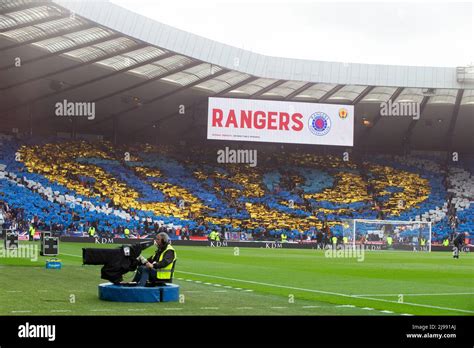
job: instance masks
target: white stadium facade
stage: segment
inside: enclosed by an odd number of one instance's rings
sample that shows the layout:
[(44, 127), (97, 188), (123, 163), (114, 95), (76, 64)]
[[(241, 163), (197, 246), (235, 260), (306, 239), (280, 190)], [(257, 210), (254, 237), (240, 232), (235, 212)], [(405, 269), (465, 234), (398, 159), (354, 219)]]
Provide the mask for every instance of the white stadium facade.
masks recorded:
[[(185, 139), (205, 140), (206, 136), (208, 97), (220, 97), (354, 105), (355, 110), (354, 146), (361, 148), (396, 149), (407, 147), (418, 150), (452, 150), (469, 153), (474, 147), (474, 81), (472, 68), (392, 66), (301, 60), (266, 56), (213, 41), (157, 22), (108, 2), (40, 1), (15, 0), (0, 2), (0, 114), (2, 118), (0, 132), (17, 131), (37, 135), (80, 134), (127, 141), (160, 139), (170, 141)], [(96, 102), (96, 119), (57, 117), (54, 112), (55, 104), (64, 100), (78, 102)], [(420, 104), (421, 118), (381, 117), (380, 102), (416, 102)]]

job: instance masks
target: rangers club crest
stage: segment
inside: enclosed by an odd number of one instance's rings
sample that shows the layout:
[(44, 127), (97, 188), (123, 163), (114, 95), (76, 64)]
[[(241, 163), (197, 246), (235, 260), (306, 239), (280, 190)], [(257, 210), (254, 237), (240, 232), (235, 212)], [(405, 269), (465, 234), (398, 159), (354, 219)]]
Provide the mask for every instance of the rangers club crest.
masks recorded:
[(327, 114), (323, 112), (314, 112), (309, 118), (309, 119), (308, 123), (310, 131), (314, 134), (318, 136), (323, 136), (327, 134), (330, 130), (331, 128), (331, 120)]

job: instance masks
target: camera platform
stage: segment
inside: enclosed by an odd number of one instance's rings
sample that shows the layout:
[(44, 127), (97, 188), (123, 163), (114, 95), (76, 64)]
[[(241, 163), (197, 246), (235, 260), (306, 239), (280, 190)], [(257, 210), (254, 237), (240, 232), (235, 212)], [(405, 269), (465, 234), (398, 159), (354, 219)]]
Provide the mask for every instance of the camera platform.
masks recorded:
[(170, 283), (166, 283), (166, 285), (151, 287), (127, 286), (115, 285), (111, 283), (103, 283), (98, 286), (99, 295), (99, 299), (107, 301), (122, 302), (141, 302), (145, 303), (158, 302), (177, 302), (179, 299), (179, 285)]

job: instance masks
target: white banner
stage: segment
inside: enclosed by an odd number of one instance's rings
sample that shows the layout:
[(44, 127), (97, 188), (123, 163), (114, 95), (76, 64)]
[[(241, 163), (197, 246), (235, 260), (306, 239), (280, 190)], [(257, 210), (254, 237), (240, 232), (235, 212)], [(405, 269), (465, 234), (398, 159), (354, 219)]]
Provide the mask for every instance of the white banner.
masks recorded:
[(289, 143), (353, 146), (354, 120), (354, 107), (350, 105), (326, 104), (261, 100), (226, 98), (209, 98), (207, 138), (217, 140), (251, 141), (262, 142)]

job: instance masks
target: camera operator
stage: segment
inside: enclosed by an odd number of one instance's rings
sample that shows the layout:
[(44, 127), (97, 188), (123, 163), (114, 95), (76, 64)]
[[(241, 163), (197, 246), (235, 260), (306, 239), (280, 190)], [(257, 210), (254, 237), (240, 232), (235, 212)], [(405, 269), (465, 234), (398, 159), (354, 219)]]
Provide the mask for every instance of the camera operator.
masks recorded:
[(140, 265), (134, 277), (133, 282), (138, 282), (137, 286), (146, 286), (148, 280), (153, 285), (164, 285), (164, 283), (171, 283), (172, 281), (174, 269), (177, 257), (174, 248), (171, 246), (168, 234), (164, 232), (160, 232), (156, 237), (155, 242), (157, 249), (154, 255), (147, 259), (141, 256), (142, 265)]

